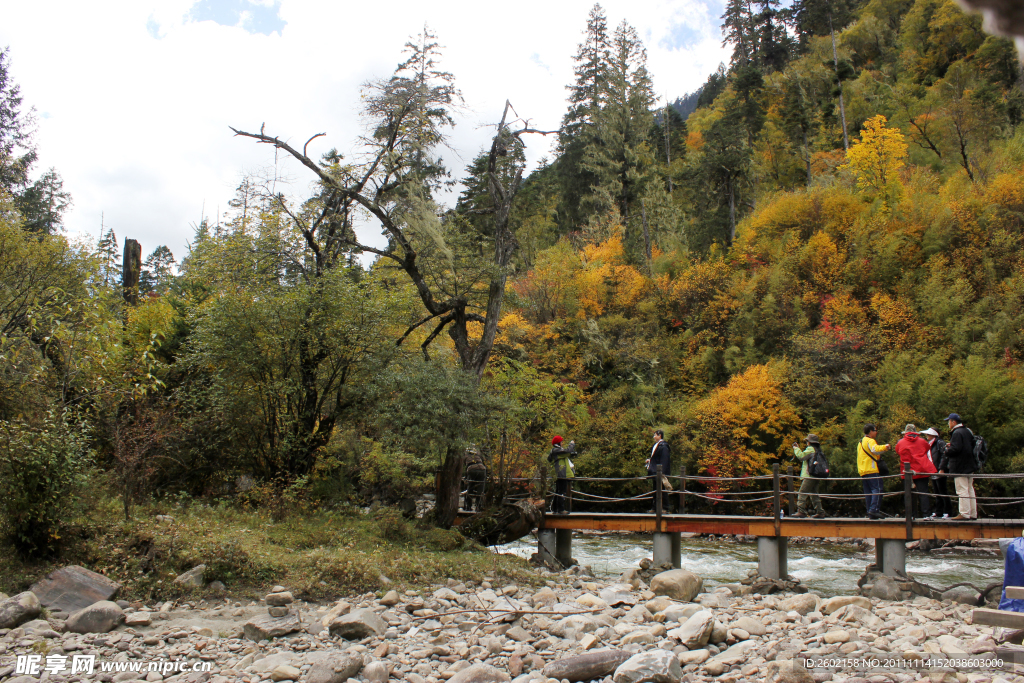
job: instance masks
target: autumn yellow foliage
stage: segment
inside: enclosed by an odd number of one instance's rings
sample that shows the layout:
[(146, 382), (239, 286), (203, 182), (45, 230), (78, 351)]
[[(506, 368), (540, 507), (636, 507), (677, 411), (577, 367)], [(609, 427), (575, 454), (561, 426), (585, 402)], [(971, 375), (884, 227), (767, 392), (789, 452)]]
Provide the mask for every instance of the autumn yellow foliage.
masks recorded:
[(894, 197), (899, 180), (899, 172), (905, 166), (908, 150), (908, 146), (900, 129), (887, 127), (887, 118), (881, 114), (865, 121), (860, 140), (853, 143), (847, 153), (847, 164), (842, 168), (850, 168), (857, 177), (858, 188), (881, 197), (887, 204)]

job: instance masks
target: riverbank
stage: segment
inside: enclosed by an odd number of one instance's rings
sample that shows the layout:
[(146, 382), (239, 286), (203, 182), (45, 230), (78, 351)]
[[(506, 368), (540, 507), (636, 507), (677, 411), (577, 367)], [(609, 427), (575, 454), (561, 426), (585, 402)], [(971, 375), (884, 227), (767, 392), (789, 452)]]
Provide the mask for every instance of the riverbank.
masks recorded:
[[(229, 598), (159, 603), (124, 603), (129, 623), (104, 634), (69, 633), (63, 620), (35, 621), (10, 631), (0, 629), (0, 677), (6, 683), (29, 683), (40, 679), (12, 676), (17, 655), (93, 655), (99, 663), (187, 662), (208, 665), (208, 671), (148, 675), (149, 681), (262, 683), (289, 680), (323, 683), (406, 681), (410, 683), (461, 683), (514, 680), (518, 683), (556, 683), (563, 679), (628, 683), (655, 679), (671, 683), (763, 681), (866, 683), (932, 681), (947, 683), (1024, 683), (1024, 677), (997, 668), (992, 660), (996, 645), (993, 628), (971, 625), (971, 607), (922, 598), (894, 602), (850, 596), (824, 598), (813, 593), (790, 595), (741, 595), (741, 584), (718, 586), (707, 591), (701, 578), (683, 569), (656, 575), (648, 585), (635, 569), (611, 580), (593, 578), (576, 569), (558, 574), (536, 569), (537, 586), (508, 582), (491, 573), (414, 590), (383, 590), (352, 595), (340, 602), (293, 601), (282, 619), (298, 630), (272, 639), (245, 624), (266, 623), (267, 605), (287, 602), (273, 597), (245, 602)], [(926, 667), (928, 660), (976, 659), (970, 668)], [(101, 681), (132, 681), (132, 672), (99, 674)], [(53, 682), (88, 680), (73, 676), (49, 676)]]

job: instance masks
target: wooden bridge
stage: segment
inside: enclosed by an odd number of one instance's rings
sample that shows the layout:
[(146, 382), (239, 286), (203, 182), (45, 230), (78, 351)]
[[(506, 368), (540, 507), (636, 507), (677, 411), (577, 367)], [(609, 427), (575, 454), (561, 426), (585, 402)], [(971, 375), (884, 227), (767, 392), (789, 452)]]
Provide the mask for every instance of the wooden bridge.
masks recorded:
[[(589, 495), (596, 503), (617, 504), (647, 500), (653, 504), (655, 512), (643, 513), (617, 512), (572, 512), (573, 487), (590, 480), (569, 480), (568, 514), (546, 514), (538, 529), (538, 552), (543, 560), (567, 566), (571, 563), (572, 532), (585, 530), (624, 531), (653, 534), (653, 559), (656, 566), (669, 563), (680, 568), (682, 533), (756, 536), (759, 574), (768, 578), (785, 579), (788, 573), (787, 561), (788, 539), (795, 537), (833, 538), (876, 538), (876, 563), (880, 571), (891, 576), (906, 572), (906, 542), (919, 539), (960, 540), (1014, 538), (1024, 534), (1024, 519), (980, 519), (970, 521), (913, 517), (913, 471), (888, 477), (903, 480), (903, 490), (882, 495), (904, 497), (904, 517), (881, 519), (832, 517), (820, 518), (792, 517), (797, 507), (792, 467), (786, 475), (780, 475), (779, 464), (774, 464), (772, 475), (743, 478), (751, 480), (772, 480), (772, 491), (755, 492), (760, 498), (751, 498), (749, 493), (732, 494), (745, 497), (740, 502), (771, 501), (772, 516), (737, 516), (714, 514), (686, 514), (687, 497), (708, 497), (687, 489), (687, 482), (708, 483), (721, 478), (687, 476), (685, 466), (677, 476), (655, 477), (654, 491), (622, 500)], [(677, 498), (680, 514), (669, 514), (663, 508), (666, 493)], [(1021, 499), (997, 499), (989, 505), (1020, 507)], [(859, 494), (821, 494), (822, 498), (864, 498)], [(677, 481), (676, 491), (662, 491), (664, 479)], [(979, 475), (978, 478), (1004, 478), (1008, 475)], [(788, 516), (784, 513), (783, 498), (788, 498)], [(862, 481), (857, 479), (832, 479), (831, 481)], [(788, 490), (782, 489), (785, 479)]]

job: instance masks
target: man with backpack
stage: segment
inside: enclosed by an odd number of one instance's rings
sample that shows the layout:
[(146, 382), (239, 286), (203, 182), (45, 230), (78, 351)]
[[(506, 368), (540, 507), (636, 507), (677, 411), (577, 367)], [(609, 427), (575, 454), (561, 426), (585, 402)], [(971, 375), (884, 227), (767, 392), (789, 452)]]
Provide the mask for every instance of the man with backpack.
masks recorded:
[[(919, 511), (918, 517), (923, 518), (931, 516), (931, 499), (929, 493), (929, 476), (937, 471), (929, 456), (930, 449), (927, 441), (919, 436), (915, 425), (907, 424), (900, 440), (896, 445), (895, 449), (900, 461), (902, 475), (908, 469), (913, 472), (913, 484), (918, 502), (917, 507)], [(914, 510), (907, 510), (909, 514), (913, 515)]]
[(935, 497), (935, 507), (931, 516), (937, 518), (948, 519), (952, 509), (951, 500), (948, 496), (947, 477), (938, 475), (938, 471), (943, 471), (947, 466), (947, 460), (945, 455), (946, 447), (946, 442), (940, 438), (937, 431), (930, 427), (920, 433), (928, 442), (930, 451), (929, 456), (936, 470), (936, 474), (931, 477), (931, 485), (932, 493)]
[(951, 434), (945, 452), (948, 473), (954, 475), (954, 485), (959, 501), (959, 514), (951, 520), (974, 520), (978, 518), (976, 498), (972, 475), (981, 468), (975, 456), (975, 439), (973, 434), (963, 423), (960, 414), (952, 413), (946, 419)]
[[(819, 518), (826, 518), (819, 494), (821, 481), (829, 475), (828, 465), (821, 448), (818, 436), (814, 434), (808, 434), (805, 440), (808, 445), (802, 452), (797, 443), (793, 444), (795, 457), (802, 462), (801, 473), (801, 481), (798, 500), (798, 511), (792, 516), (798, 518), (810, 517)], [(812, 516), (808, 508), (813, 505), (815, 512)]]

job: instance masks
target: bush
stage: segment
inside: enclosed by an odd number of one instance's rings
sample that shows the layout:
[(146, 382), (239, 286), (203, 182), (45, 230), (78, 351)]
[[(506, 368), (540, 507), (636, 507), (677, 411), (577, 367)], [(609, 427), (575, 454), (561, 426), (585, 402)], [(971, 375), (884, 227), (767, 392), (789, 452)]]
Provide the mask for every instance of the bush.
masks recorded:
[(0, 421), (0, 507), (3, 511), (6, 531), (15, 547), (29, 556), (54, 555), (61, 538), (61, 525), (74, 501), (73, 490), (83, 479), (89, 458), (85, 440), (81, 428), (67, 424), (63, 417), (59, 418), (50, 413), (39, 428), (20, 421)]

